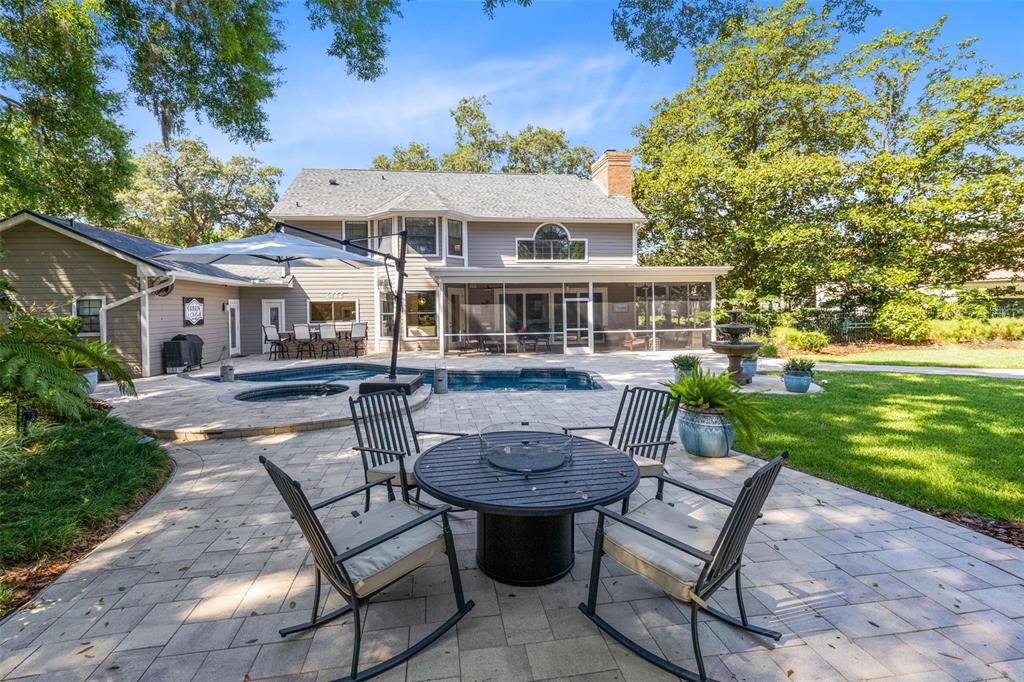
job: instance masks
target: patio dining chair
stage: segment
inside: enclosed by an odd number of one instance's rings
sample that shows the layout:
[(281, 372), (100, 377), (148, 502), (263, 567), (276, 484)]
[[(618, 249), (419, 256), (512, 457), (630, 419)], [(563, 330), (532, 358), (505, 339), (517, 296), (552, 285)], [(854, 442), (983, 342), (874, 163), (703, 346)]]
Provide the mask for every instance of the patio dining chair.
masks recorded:
[(323, 358), (332, 357), (338, 357), (340, 353), (339, 339), (336, 327), (331, 323), (326, 323), (319, 326), (320, 335), (319, 349), (320, 349), (319, 357)]
[[(761, 468), (745, 481), (737, 498), (733, 501), (667, 477), (659, 476), (656, 496), (623, 515), (601, 506), (595, 508), (599, 515), (595, 538), (587, 603), (579, 604), (580, 610), (602, 630), (646, 661), (685, 680), (708, 680), (699, 641), (698, 614), (701, 610), (733, 626), (778, 641), (782, 634), (750, 623), (744, 606), (740, 570), (746, 540), (789, 453), (784, 452)], [(597, 614), (597, 599), (601, 562), (605, 553), (630, 571), (651, 581), (674, 598), (689, 604), (692, 645), (698, 668), (696, 672), (681, 667), (645, 648), (616, 629)], [(694, 493), (732, 509), (720, 529), (662, 498), (666, 484)], [(708, 602), (719, 588), (734, 575), (739, 619), (709, 606)]]
[(366, 322), (352, 322), (350, 330), (349, 339), (352, 344), (354, 357), (358, 357), (361, 349), (361, 345), (366, 343), (368, 336), (368, 326)]
[(304, 352), (310, 358), (316, 357), (316, 349), (313, 340), (311, 330), (309, 324), (294, 324), (294, 338), (296, 345), (297, 358), (302, 360)]
[[(313, 555), (315, 580), (312, 614), (309, 622), (279, 630), (282, 637), (314, 628), (347, 614), (351, 614), (355, 631), (350, 674), (344, 681), (367, 680), (403, 663), (440, 638), (474, 607), (474, 601), (465, 601), (448, 515), (450, 507), (443, 506), (429, 512), (424, 512), (405, 502), (395, 500), (390, 476), (348, 491), (312, 505), (299, 484), (265, 457), (260, 456), (259, 461), (265, 468), (303, 534)], [(358, 671), (365, 613), (361, 610), (374, 595), (443, 554), (447, 555), (456, 604), (456, 612), (415, 644), (394, 656), (363, 671)], [(316, 511), (379, 485), (387, 486), (388, 502), (373, 510), (346, 521), (330, 532), (326, 531)], [(328, 613), (320, 614), (321, 578), (326, 579), (345, 601), (346, 605)]]
[[(355, 448), (361, 455), (366, 483), (371, 483), (385, 477), (397, 476), (401, 486), (403, 501), (409, 502), (408, 489), (415, 488), (413, 501), (417, 505), (430, 508), (428, 504), (420, 502), (420, 492), (413, 469), (421, 451), (419, 435), (437, 435), (459, 437), (467, 434), (439, 431), (426, 431), (415, 428), (407, 394), (396, 389), (361, 395), (357, 398), (349, 398), (350, 407), (358, 444)], [(365, 510), (370, 508), (370, 488), (365, 491)]]
[(269, 360), (273, 361), (282, 358), (288, 359), (290, 357), (288, 347), (275, 325), (263, 325), (264, 338), (266, 342), (270, 347)]
[(675, 442), (671, 437), (679, 406), (679, 400), (666, 390), (640, 387), (631, 387), (627, 385), (623, 391), (615, 418), (611, 425), (574, 427), (563, 428), (567, 434), (575, 431), (604, 429), (610, 432), (608, 444), (632, 456), (639, 468), (641, 477), (651, 477), (664, 474), (664, 466), (669, 446)]

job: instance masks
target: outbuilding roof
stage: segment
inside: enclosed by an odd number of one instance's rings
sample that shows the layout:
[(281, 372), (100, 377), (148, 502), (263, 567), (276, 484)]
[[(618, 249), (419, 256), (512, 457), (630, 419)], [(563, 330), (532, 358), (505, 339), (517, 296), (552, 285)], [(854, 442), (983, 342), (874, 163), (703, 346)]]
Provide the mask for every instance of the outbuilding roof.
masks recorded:
[(283, 194), (271, 214), (281, 220), (302, 217), (354, 217), (371, 216), (387, 212), (448, 211), (472, 218), (486, 219), (533, 220), (644, 221), (644, 217), (628, 197), (606, 195), (594, 181), (571, 175), (368, 170), (364, 169), (302, 169)]
[(122, 255), (167, 272), (174, 272), (186, 278), (191, 274), (206, 278), (214, 278), (242, 284), (277, 280), (283, 283), (281, 267), (221, 266), (179, 261), (167, 256), (157, 258), (157, 254), (175, 249), (174, 247), (141, 237), (109, 229), (96, 227), (85, 222), (23, 210), (2, 222), (9, 223), (20, 216), (29, 216), (60, 229), (70, 232), (84, 239), (106, 247)]

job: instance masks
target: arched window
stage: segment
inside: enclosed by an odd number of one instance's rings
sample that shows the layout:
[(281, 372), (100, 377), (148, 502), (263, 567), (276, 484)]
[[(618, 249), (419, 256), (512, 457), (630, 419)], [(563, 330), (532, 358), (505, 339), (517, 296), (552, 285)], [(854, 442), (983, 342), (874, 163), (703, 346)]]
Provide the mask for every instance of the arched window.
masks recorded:
[(569, 241), (570, 237), (568, 232), (563, 226), (553, 223), (549, 223), (540, 226), (535, 230), (534, 237), (535, 240), (546, 240), (553, 241), (558, 240), (565, 241)]
[(587, 261), (587, 241), (582, 239), (572, 239), (568, 231), (564, 226), (554, 223), (546, 223), (539, 226), (535, 231), (532, 239), (517, 239), (517, 258), (521, 261), (539, 261), (564, 260)]

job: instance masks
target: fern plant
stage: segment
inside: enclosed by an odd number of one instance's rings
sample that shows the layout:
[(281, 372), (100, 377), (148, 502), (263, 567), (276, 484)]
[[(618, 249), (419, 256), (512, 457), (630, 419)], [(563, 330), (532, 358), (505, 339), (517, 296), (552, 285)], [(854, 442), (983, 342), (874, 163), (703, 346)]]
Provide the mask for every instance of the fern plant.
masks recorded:
[(681, 405), (696, 410), (711, 411), (718, 412), (732, 424), (737, 434), (754, 447), (758, 445), (761, 433), (770, 421), (759, 399), (755, 394), (742, 392), (739, 385), (726, 374), (717, 376), (710, 371), (697, 367), (692, 374), (677, 381), (665, 384), (668, 390), (679, 399)]
[(116, 382), (122, 395), (135, 395), (134, 386), (129, 372), (109, 344), (91, 340), (83, 340), (68, 331), (65, 326), (42, 317), (36, 317), (13, 305), (0, 328), (0, 392), (10, 395), (15, 402), (38, 407), (53, 415), (71, 419), (81, 418), (88, 413), (87, 396), (88, 381), (76, 371), (76, 367), (94, 367)]

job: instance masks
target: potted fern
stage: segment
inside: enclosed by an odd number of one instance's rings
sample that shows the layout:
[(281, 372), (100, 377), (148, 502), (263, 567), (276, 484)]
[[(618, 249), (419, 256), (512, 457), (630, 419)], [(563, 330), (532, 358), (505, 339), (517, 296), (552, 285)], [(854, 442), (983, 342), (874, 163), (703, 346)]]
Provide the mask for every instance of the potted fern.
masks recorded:
[(813, 369), (816, 363), (808, 359), (796, 358), (792, 358), (787, 360), (783, 368), (783, 381), (787, 392), (802, 393), (806, 393), (809, 389), (813, 375)]
[(677, 430), (680, 441), (688, 453), (705, 457), (723, 457), (729, 455), (737, 434), (753, 447), (757, 445), (761, 429), (768, 424), (768, 418), (758, 400), (753, 394), (741, 392), (740, 387), (727, 375), (718, 376), (697, 367), (691, 375), (665, 385), (668, 389), (681, 402), (677, 421)]
[(693, 372), (701, 367), (701, 359), (699, 356), (690, 354), (675, 355), (672, 359), (672, 363), (675, 370), (677, 381), (685, 376), (690, 376)]

